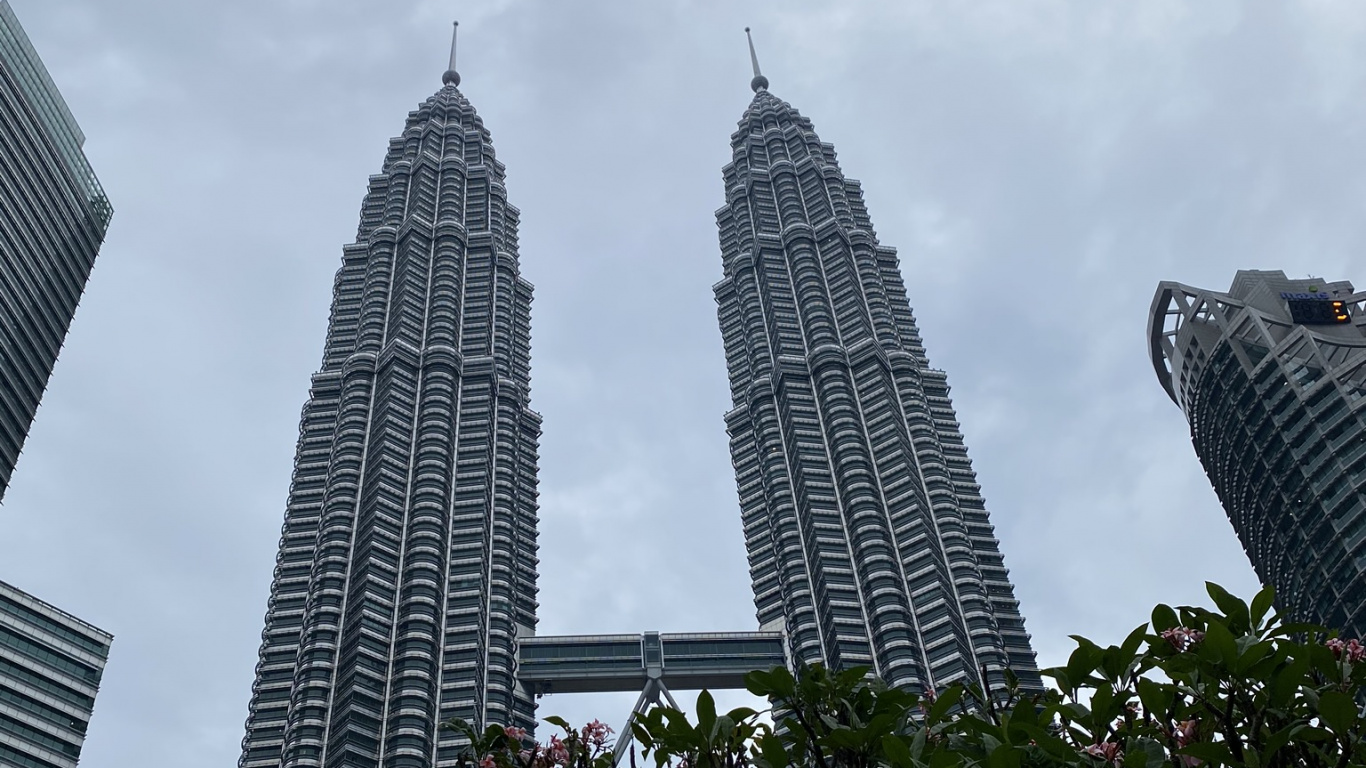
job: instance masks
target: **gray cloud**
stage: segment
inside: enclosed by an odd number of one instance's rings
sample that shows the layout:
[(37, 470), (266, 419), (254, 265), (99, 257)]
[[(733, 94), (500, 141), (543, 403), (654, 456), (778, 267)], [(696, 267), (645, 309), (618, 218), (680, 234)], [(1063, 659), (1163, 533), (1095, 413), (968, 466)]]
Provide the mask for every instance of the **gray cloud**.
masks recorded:
[[(713, 222), (730, 135), (750, 95), (742, 27), (752, 25), (773, 91), (806, 113), (864, 189), (882, 241), (897, 247), (932, 362), (948, 371), (960, 417), (1042, 663), (1059, 663), (1076, 632), (1115, 641), (1159, 602), (1199, 602), (1205, 578), (1249, 594), (1256, 582), (1192, 452), (1182, 417), (1155, 382), (1144, 346), (1145, 312), (1161, 278), (1222, 288), (1239, 267), (1353, 278), (1363, 246), (1362, 189), (1366, 10), (1354, 4), (1017, 2), (659, 2), (240, 2), (11, 0), (89, 137), (87, 150), (117, 209), (113, 225), (0, 515), (0, 576), (117, 634), (82, 765), (194, 768), (235, 762), (307, 379), (319, 361), (333, 271), (354, 230), (363, 187), (405, 114), (439, 86), (451, 16), (461, 17), (463, 89), (487, 121), (522, 218), (522, 269), (538, 288), (533, 313), (533, 404), (546, 418), (542, 450), (542, 632), (744, 629), (754, 622), (721, 414), (730, 406), (710, 287), (721, 275)], [(621, 720), (631, 697), (548, 697), (542, 712)]]

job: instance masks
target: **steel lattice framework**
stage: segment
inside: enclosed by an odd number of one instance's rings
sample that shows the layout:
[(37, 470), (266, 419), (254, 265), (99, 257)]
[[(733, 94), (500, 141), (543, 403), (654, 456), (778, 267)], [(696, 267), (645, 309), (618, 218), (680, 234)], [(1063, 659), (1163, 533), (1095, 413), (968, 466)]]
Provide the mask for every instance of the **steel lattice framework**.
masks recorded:
[[(1194, 447), (1259, 579), (1275, 588), (1277, 608), (1293, 620), (1319, 623), (1353, 636), (1366, 635), (1366, 293), (1356, 293), (1350, 283), (1287, 279), (1282, 271), (1239, 271), (1228, 294), (1167, 282), (1159, 284), (1149, 318), (1150, 355), (1160, 383), (1188, 418)], [(1347, 324), (1307, 326), (1295, 323), (1282, 293), (1320, 295), (1343, 302), (1354, 320)]]
[(965, 447), (943, 372), (928, 366), (894, 250), (878, 244), (858, 183), (843, 176), (832, 145), (820, 142), (809, 120), (769, 91), (755, 64), (754, 97), (732, 138), (733, 161), (723, 169), (727, 204), (716, 213), (725, 277), (715, 286), (734, 407), (726, 419), (738, 488), (760, 627), (786, 630), (792, 659), (835, 666), (868, 665), (890, 684), (918, 690), (982, 676), (997, 685), (1008, 666), (1031, 688), (1041, 687), (1033, 652)]
[(517, 210), (506, 202), (503, 165), (496, 160), (489, 134), (449, 71), (443, 88), (409, 115), (403, 134), (391, 142), (381, 173), (371, 178), (355, 243), (345, 247), (335, 286), (324, 360), (302, 413), (301, 434), (240, 764), (244, 768), (327, 766), (422, 768), (453, 764), (459, 746), (454, 735), (436, 731), (445, 718), (533, 727), (534, 703), (514, 679), (516, 637), (532, 633), (536, 622), (537, 460), (540, 417), (528, 408), (531, 285), (518, 274)]

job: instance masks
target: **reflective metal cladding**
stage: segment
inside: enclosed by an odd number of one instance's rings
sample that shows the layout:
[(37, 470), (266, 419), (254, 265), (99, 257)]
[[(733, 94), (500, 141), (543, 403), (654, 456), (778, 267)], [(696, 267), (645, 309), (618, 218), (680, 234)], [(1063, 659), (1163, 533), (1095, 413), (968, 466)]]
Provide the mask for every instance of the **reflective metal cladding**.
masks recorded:
[(896, 252), (878, 243), (858, 183), (843, 176), (832, 145), (820, 142), (809, 120), (770, 92), (755, 63), (754, 97), (732, 137), (733, 161), (723, 169), (727, 202), (716, 214), (725, 274), (715, 289), (734, 407), (726, 416), (759, 623), (764, 630), (784, 630), (792, 660), (838, 666), (867, 665), (890, 684), (914, 690), (934, 689), (959, 680), (1000, 685), (1007, 666), (1031, 689), (1042, 688), (1036, 662), (951, 402), (945, 373), (930, 366), (910, 307)]
[(1294, 621), (1311, 621), (1356, 637), (1366, 635), (1366, 417), (1366, 317), (1361, 313), (1366, 294), (1355, 292), (1350, 282), (1287, 278), (1282, 271), (1239, 270), (1227, 294), (1165, 281), (1158, 286), (1149, 317), (1150, 355), (1160, 383), (1186, 415), (1197, 454), (1259, 579), (1276, 590), (1276, 607)]
[(459, 748), (454, 733), (438, 731), (438, 722), (456, 716), (481, 726), (490, 722), (532, 728), (535, 704), (514, 678), (516, 637), (534, 632), (537, 602), (537, 462), (540, 417), (529, 408), (530, 308), (533, 287), (518, 273), (518, 211), (507, 202), (504, 165), (496, 159), (488, 131), (449, 73), (442, 88), (410, 114), (402, 134), (391, 141), (380, 174), (371, 177), (355, 243), (342, 249), (323, 361), (304, 408), (294, 471), (240, 763), (243, 768), (374, 765), (407, 768), (452, 764)]

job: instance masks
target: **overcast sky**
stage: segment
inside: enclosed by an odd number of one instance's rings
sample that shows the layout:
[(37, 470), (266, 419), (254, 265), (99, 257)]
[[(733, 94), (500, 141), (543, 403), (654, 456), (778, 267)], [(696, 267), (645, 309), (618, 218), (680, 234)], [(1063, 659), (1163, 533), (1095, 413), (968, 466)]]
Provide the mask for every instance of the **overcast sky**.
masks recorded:
[[(722, 274), (712, 212), (721, 205), (730, 134), (751, 96), (743, 27), (752, 25), (771, 90), (806, 114), (863, 189), (881, 241), (896, 248), (933, 365), (947, 370), (959, 416), (1042, 666), (1064, 661), (1074, 632), (1115, 643), (1157, 603), (1200, 602), (1207, 579), (1249, 596), (1257, 583), (1191, 449), (1185, 419), (1159, 386), (1146, 353), (1145, 318), (1159, 279), (1225, 289), (1239, 267), (1366, 281), (1359, 257), (1366, 245), (1366, 4), (1354, 2), (889, 1), (253, 0), (10, 0), (88, 137), (86, 150), (116, 209), (112, 225), (0, 513), (0, 577), (116, 634), (82, 768), (219, 768), (237, 760), (302, 406), (321, 353), (333, 274), (355, 231), (361, 195), (408, 112), (440, 87), (452, 18), (461, 19), (461, 87), (487, 123), (522, 217), (521, 269), (533, 283), (533, 407), (545, 416), (541, 452), (541, 633), (754, 629), (755, 624), (722, 414), (730, 406), (711, 286)], [(632, 696), (545, 698), (540, 713), (622, 722)]]

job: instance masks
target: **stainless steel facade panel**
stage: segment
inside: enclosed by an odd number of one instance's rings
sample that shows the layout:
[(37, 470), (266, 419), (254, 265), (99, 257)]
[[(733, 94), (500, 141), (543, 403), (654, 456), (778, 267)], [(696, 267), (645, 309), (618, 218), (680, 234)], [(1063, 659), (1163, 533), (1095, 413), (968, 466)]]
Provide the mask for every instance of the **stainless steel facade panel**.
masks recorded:
[(438, 722), (456, 715), (477, 724), (533, 725), (534, 703), (514, 676), (516, 639), (534, 632), (536, 621), (538, 415), (529, 408), (530, 311), (533, 287), (518, 274), (517, 210), (507, 203), (503, 172), (483, 123), (454, 84), (448, 84), (409, 115), (403, 134), (391, 141), (381, 173), (371, 178), (355, 243), (343, 248), (324, 355), (303, 412), (297, 456), (240, 764), (244, 768), (363, 766), (426, 768), (455, 764), (455, 735), (437, 731)]
[(1008, 666), (1028, 688), (1042, 687), (1034, 656), (967, 453), (943, 372), (929, 368), (894, 251), (877, 242), (858, 183), (843, 176), (831, 145), (820, 142), (809, 120), (767, 90), (765, 78), (755, 76), (756, 95), (732, 137), (733, 161), (723, 169), (727, 204), (716, 213), (725, 274), (715, 289), (735, 408), (726, 416), (760, 627), (785, 630), (793, 660), (839, 666), (867, 665), (891, 684), (920, 691), (964, 679), (999, 685)]

